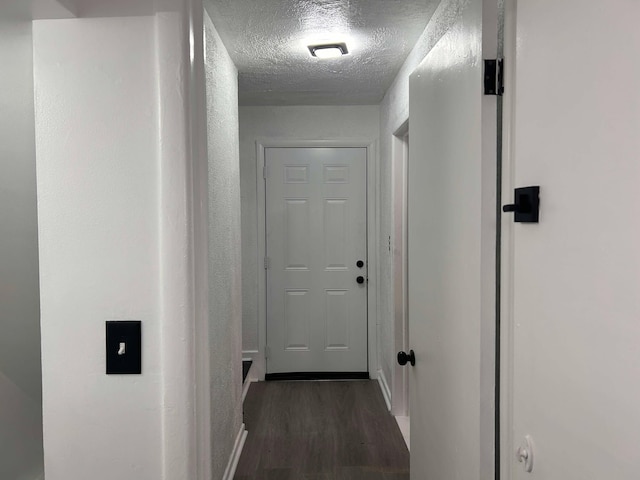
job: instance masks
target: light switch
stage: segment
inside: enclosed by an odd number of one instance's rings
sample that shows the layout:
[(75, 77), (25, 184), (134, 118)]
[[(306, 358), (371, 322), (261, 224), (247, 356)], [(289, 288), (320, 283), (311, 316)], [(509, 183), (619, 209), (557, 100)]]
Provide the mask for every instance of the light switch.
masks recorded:
[(106, 374), (141, 374), (141, 321), (106, 321)]

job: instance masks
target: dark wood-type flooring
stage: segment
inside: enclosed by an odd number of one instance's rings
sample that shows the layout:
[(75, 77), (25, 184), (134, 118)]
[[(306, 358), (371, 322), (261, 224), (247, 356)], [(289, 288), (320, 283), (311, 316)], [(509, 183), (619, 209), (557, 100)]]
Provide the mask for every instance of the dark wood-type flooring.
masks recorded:
[(260, 382), (251, 384), (244, 406), (244, 417), (248, 435), (236, 472), (235, 480), (409, 480), (409, 453), (394, 418), (388, 412), (377, 381), (283, 382)]

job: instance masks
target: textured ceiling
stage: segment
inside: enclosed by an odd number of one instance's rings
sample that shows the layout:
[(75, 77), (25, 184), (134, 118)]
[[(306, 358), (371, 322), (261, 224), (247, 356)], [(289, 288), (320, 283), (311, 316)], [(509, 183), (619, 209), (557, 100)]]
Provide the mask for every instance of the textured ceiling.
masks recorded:
[[(440, 0), (205, 0), (213, 21), (239, 71), (239, 93), (241, 105), (301, 105), (378, 104), (435, 10)], [(312, 57), (307, 49), (308, 44), (346, 42), (351, 54), (337, 59), (319, 59)]]

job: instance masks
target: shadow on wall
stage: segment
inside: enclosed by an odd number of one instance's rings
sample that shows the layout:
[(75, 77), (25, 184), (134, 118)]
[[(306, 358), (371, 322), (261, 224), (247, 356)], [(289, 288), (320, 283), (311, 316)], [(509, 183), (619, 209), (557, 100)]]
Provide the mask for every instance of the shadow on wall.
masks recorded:
[(42, 418), (40, 405), (29, 397), (3, 374), (0, 372), (0, 477), (4, 480), (31, 480), (43, 478)]
[(0, 323), (2, 330), (0, 337), (0, 480), (31, 480), (42, 477), (43, 469), (40, 334), (40, 319), (36, 195), (32, 26), (30, 21), (14, 21), (8, 7), (17, 3), (0, 2), (0, 63), (2, 70), (0, 77)]

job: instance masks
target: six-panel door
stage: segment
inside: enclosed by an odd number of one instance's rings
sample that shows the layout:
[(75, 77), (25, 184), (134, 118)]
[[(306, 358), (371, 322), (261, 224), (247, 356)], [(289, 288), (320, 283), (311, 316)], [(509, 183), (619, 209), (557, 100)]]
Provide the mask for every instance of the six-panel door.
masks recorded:
[[(306, 148), (265, 148), (266, 182), (267, 317), (267, 373), (310, 372), (367, 372), (367, 311), (366, 148), (328, 148), (310, 147)], [(359, 269), (356, 263), (361, 260), (365, 265)]]

